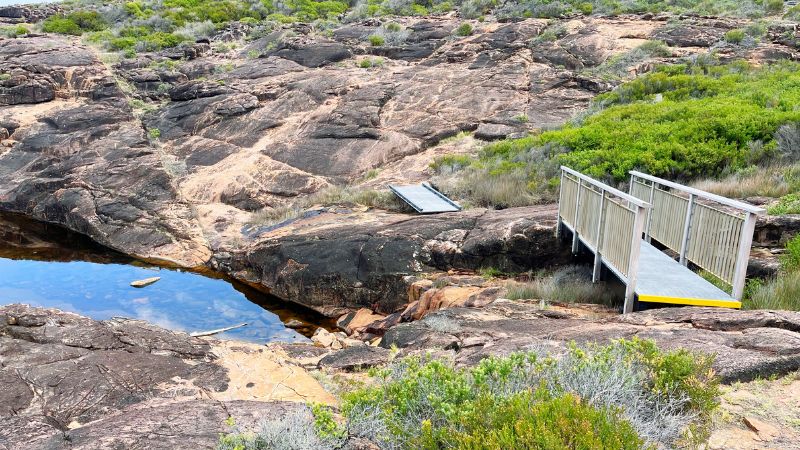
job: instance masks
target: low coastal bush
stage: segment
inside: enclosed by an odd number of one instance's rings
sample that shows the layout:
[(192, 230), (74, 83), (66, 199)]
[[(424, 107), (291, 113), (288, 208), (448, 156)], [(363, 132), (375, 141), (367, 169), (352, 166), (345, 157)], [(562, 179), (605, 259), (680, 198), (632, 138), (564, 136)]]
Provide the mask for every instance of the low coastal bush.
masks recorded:
[(684, 351), (661, 352), (649, 341), (616, 341), (608, 346), (571, 347), (562, 357), (541, 356), (534, 353), (516, 354), (506, 358), (487, 358), (473, 368), (457, 369), (442, 361), (413, 358), (404, 359), (379, 372), (375, 385), (345, 395), (342, 412), (348, 420), (349, 433), (368, 438), (384, 448), (400, 449), (479, 448), (574, 448), (577, 441), (586, 444), (588, 448), (650, 448), (660, 444), (670, 447), (691, 435), (686, 426), (693, 424), (695, 439), (706, 435), (711, 414), (717, 405), (718, 384), (711, 368), (711, 358)]
[(563, 355), (551, 356), (534, 352), (487, 358), (471, 368), (456, 368), (450, 363), (429, 357), (406, 357), (369, 373), (375, 378), (365, 386), (344, 393), (341, 409), (342, 420), (337, 422), (327, 408), (315, 406), (295, 414), (265, 422), (255, 433), (238, 433), (221, 436), (218, 450), (242, 450), (316, 448), (342, 448), (346, 436), (367, 438), (384, 449), (400, 450), (449, 448), (469, 450), (486, 449), (649, 449), (696, 445), (707, 437), (712, 413), (718, 407), (719, 383), (711, 367), (713, 357), (684, 350), (661, 351), (653, 342), (635, 339), (614, 341), (608, 345), (568, 346)]
[(27, 26), (21, 24), (11, 26), (0, 26), (0, 36), (8, 37), (13, 38), (21, 36), (27, 35), (30, 31)]
[(782, 197), (774, 204), (767, 208), (768, 214), (773, 215), (800, 214), (800, 194), (796, 193), (791, 193)]
[[(780, 172), (785, 181), (778, 186), (784, 195), (796, 188), (794, 166), (800, 158), (796, 149), (800, 147), (800, 111), (794, 106), (800, 99), (800, 64), (788, 62), (754, 68), (744, 62), (721, 65), (701, 61), (696, 63), (658, 67), (654, 72), (621, 85), (612, 92), (598, 96), (589, 114), (560, 128), (517, 139), (503, 140), (488, 144), (468, 165), (459, 160), (460, 173), (437, 180), (447, 194), (482, 206), (507, 207), (553, 200), (558, 191), (558, 167), (563, 164), (597, 178), (616, 183), (627, 181), (629, 171), (634, 169), (670, 179), (686, 180), (724, 177), (765, 166), (761, 173), (770, 173), (769, 164), (780, 163), (785, 169)], [(767, 188), (770, 183), (752, 177), (751, 182)], [(433, 162), (433, 166), (444, 166), (444, 158)]]
[(85, 32), (96, 31), (102, 31), (110, 26), (101, 15), (95, 11), (87, 11), (79, 10), (65, 15), (56, 15), (48, 17), (42, 24), (43, 31), (63, 34), (76, 35), (80, 35)]
[[(185, 40), (205, 38), (234, 21), (253, 26), (254, 33), (268, 25), (298, 22), (320, 22), (354, 21), (377, 16), (417, 16), (458, 11), (463, 18), (480, 20), (487, 14), (492, 13), (500, 19), (539, 17), (544, 18), (557, 18), (575, 15), (603, 14), (608, 15), (651, 12), (693, 13), (707, 15), (727, 15), (752, 18), (782, 13), (783, 7), (780, 0), (753, 1), (725, 0), (714, 1), (702, 0), (628, 0), (622, 1), (592, 0), (370, 0), (355, 2), (336, 0), (287, 0), (283, 1), (263, 0), (137, 0), (103, 3), (90, 0), (77, 0), (63, 3), (66, 14), (52, 16), (44, 21), (43, 31), (74, 35), (103, 30), (111, 26), (115, 31), (130, 26), (144, 26), (150, 34), (158, 32), (183, 36)], [(132, 54), (133, 46), (126, 41), (117, 41), (113, 48), (110, 44), (115, 35), (102, 40), (107, 49), (123, 47), (121, 51)], [(472, 27), (465, 23), (455, 31), (460, 35), (465, 36), (472, 33)], [(788, 19), (796, 15), (794, 7), (787, 12)], [(170, 44), (178, 45), (181, 41)]]

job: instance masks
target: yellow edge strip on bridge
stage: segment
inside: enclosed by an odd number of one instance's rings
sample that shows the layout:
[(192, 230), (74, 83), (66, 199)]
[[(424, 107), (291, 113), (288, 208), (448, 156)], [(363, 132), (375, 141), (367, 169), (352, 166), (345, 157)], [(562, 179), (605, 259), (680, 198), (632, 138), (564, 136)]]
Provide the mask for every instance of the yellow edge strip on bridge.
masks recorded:
[(701, 299), (651, 295), (638, 295), (638, 301), (643, 302), (666, 303), (699, 306), (725, 307), (739, 309), (741, 308), (741, 302), (733, 300)]

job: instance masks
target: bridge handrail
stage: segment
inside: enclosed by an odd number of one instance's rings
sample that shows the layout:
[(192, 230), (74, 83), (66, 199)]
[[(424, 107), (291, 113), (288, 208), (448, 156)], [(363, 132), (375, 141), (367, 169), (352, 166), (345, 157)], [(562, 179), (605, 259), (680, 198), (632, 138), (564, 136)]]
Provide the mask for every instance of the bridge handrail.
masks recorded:
[[(648, 212), (647, 223), (644, 229), (645, 239), (649, 242), (651, 237), (679, 254), (679, 263), (685, 265), (689, 261), (704, 269), (731, 286), (731, 295), (739, 301), (743, 295), (751, 246), (757, 217), (765, 213), (765, 209), (687, 186), (637, 171), (631, 171), (630, 193), (635, 196), (637, 192), (646, 197), (649, 190), (649, 200), (654, 206)], [(735, 209), (735, 214), (697, 201), (704, 200)]]
[(634, 205), (644, 208), (652, 208), (651, 204), (634, 196), (619, 190), (565, 166), (561, 166), (561, 170), (570, 174), (588, 183), (614, 195), (615, 196), (625, 200)]
[(739, 201), (720, 196), (712, 193), (687, 186), (637, 171), (629, 171), (630, 174), (638, 178), (657, 183), (661, 185), (693, 195), (700, 198), (713, 201), (717, 203), (735, 208), (747, 212), (758, 215), (764, 215), (765, 209)]
[(560, 235), (564, 226), (572, 232), (572, 252), (577, 255), (580, 241), (595, 254), (593, 281), (598, 281), (603, 262), (626, 284), (624, 312), (631, 312), (633, 307), (640, 252), (645, 221), (648, 212), (653, 210), (651, 203), (635, 196), (621, 191), (565, 166), (561, 166), (561, 184), (560, 189), (557, 233)]

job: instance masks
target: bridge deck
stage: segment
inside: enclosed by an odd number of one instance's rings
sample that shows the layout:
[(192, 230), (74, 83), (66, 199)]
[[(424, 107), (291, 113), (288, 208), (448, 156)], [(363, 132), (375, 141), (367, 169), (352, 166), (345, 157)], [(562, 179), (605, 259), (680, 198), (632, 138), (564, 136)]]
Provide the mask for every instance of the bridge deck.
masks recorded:
[(635, 289), (639, 302), (645, 302), (703, 306), (712, 306), (734, 308), (741, 308), (741, 303), (694, 272), (657, 249), (644, 240), (641, 245), (637, 283)]
[(460, 211), (461, 207), (457, 204), (439, 192), (427, 183), (422, 183), (415, 185), (389, 185), (389, 187), (395, 194), (421, 214), (425, 214)]

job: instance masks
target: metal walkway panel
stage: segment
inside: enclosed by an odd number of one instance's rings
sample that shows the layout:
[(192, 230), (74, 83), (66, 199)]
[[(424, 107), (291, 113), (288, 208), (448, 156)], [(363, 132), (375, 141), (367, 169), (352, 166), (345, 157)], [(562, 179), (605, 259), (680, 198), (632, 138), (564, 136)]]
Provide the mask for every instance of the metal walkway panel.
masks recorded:
[(456, 203), (446, 197), (435, 189), (429, 183), (423, 183), (415, 185), (389, 185), (389, 187), (394, 193), (418, 212), (424, 214), (461, 211), (461, 207)]
[(712, 306), (734, 308), (741, 308), (741, 303), (700, 276), (643, 240), (641, 244), (639, 266), (637, 273), (637, 282), (635, 290), (640, 302), (663, 303), (702, 306)]

